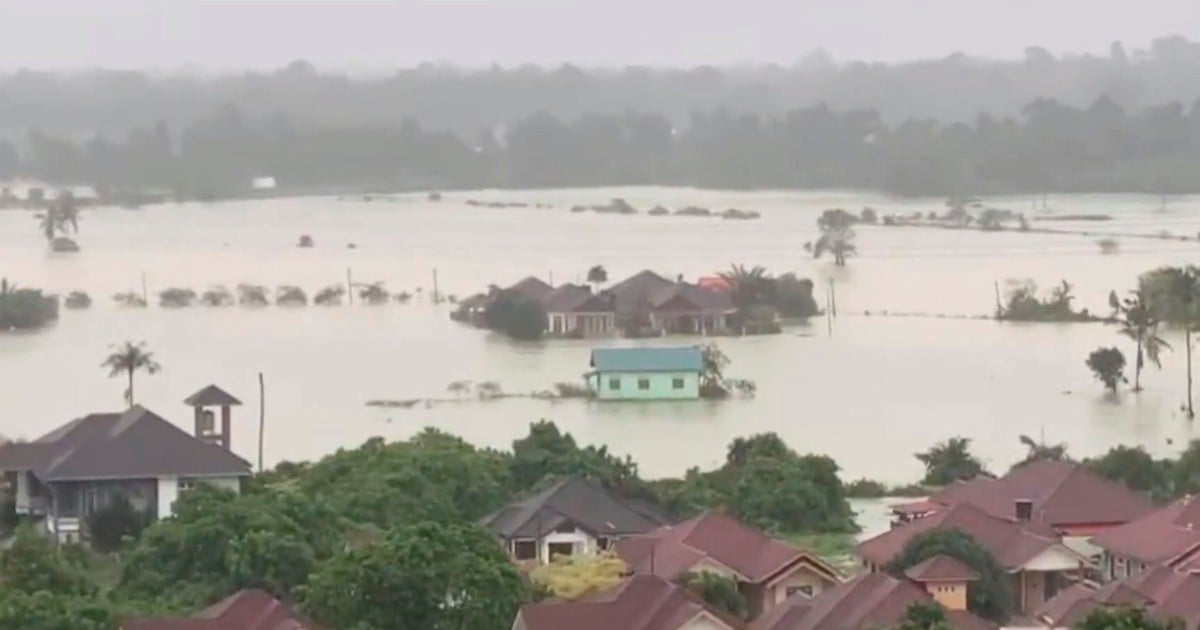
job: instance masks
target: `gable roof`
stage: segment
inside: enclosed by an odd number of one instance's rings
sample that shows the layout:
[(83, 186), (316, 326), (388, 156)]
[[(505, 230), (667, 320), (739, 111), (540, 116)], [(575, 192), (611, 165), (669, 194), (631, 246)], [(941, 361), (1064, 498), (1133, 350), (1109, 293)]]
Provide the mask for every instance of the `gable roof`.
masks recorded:
[(1075, 584), (1054, 596), (1038, 611), (1037, 616), (1059, 626), (1074, 625), (1085, 618), (1098, 607), (1142, 607), (1153, 618), (1165, 621), (1172, 618), (1182, 619), (1187, 627), (1194, 627), (1200, 620), (1200, 575), (1176, 571), (1168, 567), (1157, 567), (1138, 575), (1098, 587), (1090, 584)]
[(703, 355), (701, 349), (695, 346), (685, 347), (649, 347), (603, 348), (592, 350), (590, 365), (599, 372), (649, 372), (653, 371), (672, 372), (700, 372), (703, 368)]
[(651, 291), (675, 284), (673, 282), (650, 270), (643, 270), (621, 281), (610, 286), (607, 290), (615, 295), (620, 299), (628, 295), (635, 293), (645, 294)]
[(526, 630), (678, 630), (700, 615), (706, 615), (715, 627), (725, 630), (734, 630), (742, 624), (726, 618), (693, 595), (685, 588), (657, 577), (641, 575), (629, 578), (610, 591), (589, 599), (570, 602), (557, 601), (528, 604), (521, 608), (518, 615)]
[[(917, 603), (934, 602), (930, 595), (912, 582), (895, 578), (885, 573), (869, 573), (850, 581), (825, 590), (810, 599), (799, 593), (769, 611), (752, 625), (755, 630), (837, 630), (892, 627), (899, 624), (904, 618), (910, 605)], [(946, 619), (952, 627), (967, 630), (986, 630), (995, 626), (967, 612), (946, 610)]]
[(681, 523), (662, 527), (645, 535), (618, 541), (614, 550), (635, 573), (656, 575), (673, 580), (704, 560), (714, 561), (736, 573), (747, 583), (764, 583), (803, 561), (832, 582), (840, 582), (840, 576), (834, 568), (819, 557), (775, 539), (725, 514), (709, 512)]
[(684, 282), (678, 282), (652, 289), (648, 294), (649, 304), (653, 309), (680, 310), (687, 310), (707, 312), (726, 312), (734, 310), (732, 295), (729, 291), (710, 288), (704, 288)]
[(93, 414), (68, 423), (33, 442), (8, 444), (0, 448), (0, 470), (23, 470), (32, 472), (43, 481), (144, 478), (166, 475), (191, 476), (249, 476), (251, 465), (223, 447), (197, 439), (162, 418), (140, 406), (135, 406), (121, 414)]
[(184, 400), (185, 405), (196, 407), (225, 406), (238, 406), (242, 404), (241, 401), (236, 398), (215, 385), (210, 384)]
[(635, 503), (623, 501), (592, 481), (579, 478), (569, 478), (558, 482), (546, 489), (509, 504), (480, 521), (498, 536), (505, 539), (526, 538), (537, 538), (564, 524), (573, 524), (596, 536), (626, 536), (650, 531), (666, 523), (660, 516), (642, 508)]
[(508, 287), (507, 290), (517, 293), (533, 301), (540, 303), (554, 290), (549, 284), (533, 276), (529, 276)]
[(613, 305), (609, 296), (594, 295), (588, 287), (570, 284), (564, 284), (548, 293), (541, 301), (545, 310), (550, 313), (588, 312), (592, 313), (613, 312)]
[(1132, 522), (1106, 530), (1092, 539), (1093, 544), (1116, 554), (1151, 563), (1167, 562), (1182, 555), (1190, 555), (1189, 551), (1200, 546), (1200, 501), (1194, 495), (1175, 501)]
[(960, 530), (968, 534), (991, 554), (1002, 567), (1009, 571), (1016, 571), (1043, 552), (1054, 547), (1060, 547), (1070, 553), (1053, 531), (1036, 523), (1019, 523), (994, 516), (970, 503), (961, 503), (938, 511), (928, 516), (906, 523), (859, 544), (858, 552), (861, 557), (879, 566), (888, 565), (916, 536), (933, 531)]
[(1019, 499), (1033, 502), (1032, 520), (1068, 530), (1070, 525), (1109, 525), (1125, 523), (1139, 518), (1154, 510), (1154, 504), (1147, 496), (1096, 474), (1080, 463), (1049, 460), (1041, 460), (1028, 463), (999, 478), (981, 477), (949, 485), (930, 497), (929, 501), (941, 505), (972, 503), (993, 515), (1011, 520), (1015, 519), (1015, 504)]
[(297, 613), (291, 605), (282, 602), (261, 589), (246, 589), (238, 592), (205, 609), (191, 618), (174, 619), (160, 618), (131, 619), (122, 623), (120, 630), (321, 630), (320, 626)]
[(938, 554), (905, 570), (904, 575), (919, 583), (936, 582), (964, 582), (978, 580), (980, 576), (975, 570), (955, 558), (942, 554)]

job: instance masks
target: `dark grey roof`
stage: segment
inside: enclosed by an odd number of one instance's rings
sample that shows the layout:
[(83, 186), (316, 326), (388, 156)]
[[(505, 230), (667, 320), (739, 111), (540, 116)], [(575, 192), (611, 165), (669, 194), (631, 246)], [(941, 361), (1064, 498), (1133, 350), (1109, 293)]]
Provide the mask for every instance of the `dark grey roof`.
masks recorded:
[(623, 536), (649, 532), (667, 523), (660, 516), (635, 504), (624, 502), (592, 481), (576, 478), (568, 478), (555, 484), (544, 490), (512, 503), (480, 521), (498, 536), (505, 539), (524, 538), (536, 538), (565, 523), (570, 523), (597, 536)]
[(236, 406), (242, 404), (240, 400), (216, 386), (211, 384), (185, 399), (184, 404), (195, 407), (224, 406)]
[(28, 470), (44, 481), (145, 478), (168, 475), (201, 476), (250, 475), (250, 465), (223, 447), (197, 439), (159, 416), (138, 405), (121, 414), (93, 414), (73, 421), (30, 443), (10, 444), (0, 448), (0, 470)]
[(555, 289), (544, 297), (541, 302), (546, 311), (552, 313), (569, 313), (573, 312), (590, 313), (613, 312), (613, 303), (610, 295), (594, 295), (588, 287), (570, 284), (565, 284)]
[(541, 303), (547, 295), (551, 293), (554, 289), (549, 284), (533, 276), (529, 276), (519, 281), (506, 290), (515, 292), (533, 301)]
[(698, 310), (708, 312), (725, 312), (734, 310), (731, 294), (727, 291), (710, 289), (687, 283), (676, 283), (669, 286), (664, 286), (654, 290), (648, 296), (651, 307), (657, 308), (677, 297), (684, 299)]

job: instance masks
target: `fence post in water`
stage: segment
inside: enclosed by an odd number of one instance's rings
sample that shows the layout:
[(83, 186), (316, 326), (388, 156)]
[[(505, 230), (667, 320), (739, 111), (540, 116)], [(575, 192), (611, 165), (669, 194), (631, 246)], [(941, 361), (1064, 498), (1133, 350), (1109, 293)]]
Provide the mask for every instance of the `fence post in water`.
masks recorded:
[(837, 317), (836, 296), (835, 282), (832, 278), (829, 281), (829, 300), (831, 308), (831, 312), (833, 317)]
[(438, 283), (438, 272), (435, 267), (432, 272), (433, 288), (433, 304), (436, 305), (440, 303), (440, 297)]
[(347, 268), (346, 275), (347, 291), (348, 303), (352, 306), (354, 301), (353, 294), (353, 290), (352, 273), (350, 268)]
[(998, 281), (994, 281), (994, 287), (996, 307), (995, 316), (996, 319), (1000, 319), (1001, 315), (1003, 314), (1002, 305), (1000, 294), (999, 285)]
[(828, 336), (832, 336), (832, 303), (829, 294), (827, 290), (826, 299), (827, 332)]
[(148, 292), (147, 288), (146, 275), (144, 271), (141, 274), (142, 294), (144, 305), (148, 306)]

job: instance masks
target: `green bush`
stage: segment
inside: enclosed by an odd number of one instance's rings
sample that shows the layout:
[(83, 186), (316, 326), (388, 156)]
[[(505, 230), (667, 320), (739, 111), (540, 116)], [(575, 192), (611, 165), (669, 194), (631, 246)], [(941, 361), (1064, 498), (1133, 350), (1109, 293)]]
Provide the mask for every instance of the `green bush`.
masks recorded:
[(104, 508), (96, 511), (88, 518), (87, 523), (91, 538), (92, 546), (99, 551), (108, 552), (119, 549), (127, 537), (136, 537), (148, 524), (148, 518), (135, 510), (128, 500), (118, 495)]
[(505, 334), (516, 339), (527, 340), (539, 340), (548, 328), (548, 317), (546, 311), (537, 303), (511, 291), (501, 291), (486, 308), (483, 315), (484, 322), (488, 328)]
[(36, 329), (58, 318), (58, 301), (56, 297), (44, 295), (41, 290), (17, 288), (6, 281), (0, 283), (0, 331), (13, 329), (20, 330)]

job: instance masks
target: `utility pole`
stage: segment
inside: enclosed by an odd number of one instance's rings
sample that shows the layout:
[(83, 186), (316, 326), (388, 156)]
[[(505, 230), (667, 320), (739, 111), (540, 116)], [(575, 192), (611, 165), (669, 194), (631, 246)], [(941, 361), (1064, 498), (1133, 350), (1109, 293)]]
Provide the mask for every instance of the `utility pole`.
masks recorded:
[(436, 268), (432, 269), (433, 291), (433, 303), (436, 305), (440, 303), (440, 298), (438, 282), (438, 272)]
[(258, 442), (258, 471), (261, 475), (264, 469), (264, 444), (265, 422), (265, 389), (263, 373), (259, 371), (258, 376), (260, 392), (260, 418)]
[(347, 294), (348, 298), (348, 302), (351, 306), (354, 303), (353, 290), (352, 273), (350, 268), (347, 268), (346, 274)]

